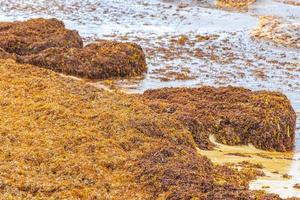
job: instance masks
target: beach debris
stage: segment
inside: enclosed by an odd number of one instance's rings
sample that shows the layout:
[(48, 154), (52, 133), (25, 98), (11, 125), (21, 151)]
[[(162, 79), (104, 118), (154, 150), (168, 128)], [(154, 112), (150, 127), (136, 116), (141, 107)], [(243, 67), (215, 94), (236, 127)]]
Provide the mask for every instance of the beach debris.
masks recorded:
[(300, 23), (284, 20), (278, 17), (270, 16), (262, 16), (261, 18), (260, 16), (260, 21), (258, 26), (252, 30), (251, 34), (253, 38), (258, 39), (260, 39), (273, 42), (274, 43), (281, 46), (295, 48), (300, 48)]
[(265, 167), (260, 163), (252, 163), (248, 161), (242, 161), (238, 163), (238, 165), (246, 168), (251, 168), (262, 169)]
[(177, 41), (177, 43), (181, 45), (185, 45), (186, 43), (186, 42), (190, 41), (189, 40), (188, 36), (184, 35), (180, 35)]
[(252, 156), (246, 154), (235, 152), (237, 153), (227, 153), (223, 155), (233, 156), (242, 157), (248, 158), (251, 158)]
[(241, 8), (246, 7), (251, 4), (257, 1), (255, 0), (217, 0), (216, 3), (216, 4), (218, 7), (227, 8)]
[(282, 175), (282, 178), (289, 179), (293, 178), (292, 177), (291, 175), (285, 173), (285, 174)]
[(300, 6), (300, 1), (298, 0), (278, 0), (278, 2), (280, 2), (291, 5), (296, 6)]

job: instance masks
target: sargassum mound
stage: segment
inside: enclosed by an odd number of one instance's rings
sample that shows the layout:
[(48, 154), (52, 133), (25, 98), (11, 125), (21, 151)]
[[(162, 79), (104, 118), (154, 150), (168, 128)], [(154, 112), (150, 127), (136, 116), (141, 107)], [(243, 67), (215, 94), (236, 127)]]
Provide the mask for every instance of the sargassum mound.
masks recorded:
[(69, 75), (79, 76), (80, 77), (94, 79), (103, 79), (107, 78), (142, 75), (147, 69), (145, 56), (141, 47), (134, 43), (126, 43), (111, 41), (106, 41), (102, 40), (83, 47), (83, 41), (77, 31), (66, 29), (64, 23), (56, 19), (47, 19), (39, 18), (21, 22), (4, 22), (0, 23), (0, 58), (4, 59), (11, 58), (16, 60), (20, 63), (27, 63), (46, 68)]
[(7, 22), (0, 22), (0, 48), (4, 49), (7, 53), (14, 53), (18, 55), (27, 55), (37, 53), (43, 50), (53, 47), (68, 47), (66, 48), (74, 47), (79, 48), (83, 46), (83, 43), (81, 38), (77, 31), (70, 30), (66, 29), (64, 23), (56, 19), (48, 19), (38, 18), (25, 21)]
[(284, 20), (277, 17), (269, 16), (262, 16), (261, 18), (260, 16), (260, 21), (258, 27), (254, 28), (251, 33), (252, 37), (257, 39), (261, 39), (270, 41), (274, 43), (285, 47), (300, 48), (300, 23), (293, 22), (289, 21), (284, 21)]
[(218, 7), (229, 8), (241, 8), (246, 7), (251, 4), (257, 1), (255, 0), (217, 0), (216, 4)]
[(255, 92), (247, 89), (234, 87), (222, 87), (220, 88), (206, 87), (192, 89), (184, 88), (166, 88), (146, 91), (143, 96), (148, 100), (148, 103), (153, 110), (158, 113), (166, 113), (175, 117), (185, 125), (193, 134), (194, 139), (201, 149), (209, 149), (212, 147), (208, 139), (210, 134), (215, 135), (217, 140), (223, 144), (236, 145), (246, 145), (250, 143), (256, 147), (264, 150), (291, 151), (294, 144), (295, 134), (296, 114), (286, 96), (276, 92), (259, 91)]
[(142, 49), (139, 45), (132, 43), (125, 43), (110, 41), (105, 41), (103, 40), (95, 43), (89, 44), (83, 48), (50, 48), (39, 53), (31, 55), (18, 57), (17, 61), (21, 63), (27, 63), (51, 69), (52, 70), (66, 74), (93, 79), (102, 79), (114, 77), (134, 76), (141, 75), (147, 70), (145, 56)]
[(251, 200), (264, 199), (281, 199), (275, 195), (267, 195), (259, 191), (249, 191), (247, 186), (249, 181), (257, 175), (255, 171), (247, 169), (240, 171), (227, 166), (214, 165), (211, 161), (197, 153), (196, 145), (189, 131), (176, 119), (164, 113), (160, 114), (155, 112), (145, 105), (143, 97), (135, 95), (128, 95), (120, 93), (110, 93), (106, 91), (97, 89), (85, 82), (63, 77), (53, 71), (25, 64), (18, 64), (12, 60), (0, 60), (0, 184), (0, 199), (7, 199), (160, 199), (247, 199)]

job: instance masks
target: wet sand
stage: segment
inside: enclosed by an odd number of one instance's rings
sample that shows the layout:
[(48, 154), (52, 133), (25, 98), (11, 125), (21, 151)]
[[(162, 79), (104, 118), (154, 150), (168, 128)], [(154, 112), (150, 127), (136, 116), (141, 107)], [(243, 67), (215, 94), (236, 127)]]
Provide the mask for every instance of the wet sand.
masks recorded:
[[(278, 193), (284, 198), (299, 196), (300, 189), (294, 189), (294, 185), (299, 182), (299, 168), (300, 166), (299, 153), (295, 152), (287, 153), (272, 152), (260, 150), (256, 148), (251, 145), (247, 146), (230, 146), (221, 144), (214, 142), (217, 146), (214, 151), (207, 151), (199, 150), (200, 155), (205, 155), (209, 158), (215, 163), (220, 164), (230, 163), (239, 168), (242, 162), (248, 162), (259, 165), (261, 169), (266, 175), (259, 178), (259, 179), (250, 183), (250, 189), (262, 189), (267, 191), (271, 193)], [(284, 178), (284, 175), (289, 175), (289, 178)], [(212, 142), (214, 139), (212, 136)]]

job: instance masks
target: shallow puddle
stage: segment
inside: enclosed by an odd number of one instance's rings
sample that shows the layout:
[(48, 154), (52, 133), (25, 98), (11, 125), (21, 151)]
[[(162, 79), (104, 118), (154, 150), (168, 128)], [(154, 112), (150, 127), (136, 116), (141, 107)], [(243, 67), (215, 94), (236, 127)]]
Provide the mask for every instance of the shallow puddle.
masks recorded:
[[(246, 87), (255, 90), (267, 89), (283, 92), (289, 97), (297, 113), (298, 119), (297, 126), (296, 147), (294, 152), (286, 154), (263, 151), (247, 146), (232, 147), (220, 144), (215, 151), (201, 151), (201, 154), (205, 154), (217, 163), (248, 161), (255, 163), (261, 163), (267, 176), (251, 183), (250, 188), (255, 189), (262, 189), (279, 194), (283, 197), (295, 196), (300, 197), (300, 190), (293, 187), (296, 183), (300, 183), (300, 98), (300, 50), (280, 47), (268, 42), (253, 40), (250, 36), (251, 29), (257, 26), (259, 15), (271, 15), (278, 16), (300, 23), (300, 7), (272, 0), (260, 0), (253, 4), (245, 11), (232, 10), (232, 11), (216, 9), (212, 0), (202, 1), (193, 1), (151, 0), (141, 1), (131, 0), (117, 1), (103, 0), (99, 1), (95, 0), (80, 1), (76, 0), (64, 1), (65, 0), (48, 1), (40, 0), (21, 2), (10, 0), (0, 1), (0, 20), (5, 21), (19, 20), (35, 17), (55, 17), (64, 21), (68, 28), (77, 29), (87, 42), (97, 39), (114, 39), (122, 41), (133, 41), (141, 44), (146, 53), (148, 65), (148, 73), (143, 77), (132, 79), (125, 79), (90, 82), (97, 87), (112, 89), (117, 88), (130, 93), (140, 93), (147, 89), (165, 87), (195, 87), (205, 85), (221, 86), (230, 85)], [(185, 44), (179, 44), (175, 42), (184, 34), (188, 39)], [(291, 179), (281, 178), (284, 173), (291, 175)], [(233, 155), (237, 153), (245, 154), (249, 157)]]

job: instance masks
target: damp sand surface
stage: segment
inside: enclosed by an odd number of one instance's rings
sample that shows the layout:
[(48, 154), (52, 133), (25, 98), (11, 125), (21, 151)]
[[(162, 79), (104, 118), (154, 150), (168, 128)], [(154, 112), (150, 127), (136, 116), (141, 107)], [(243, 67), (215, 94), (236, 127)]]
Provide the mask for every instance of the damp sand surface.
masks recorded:
[[(231, 85), (245, 87), (255, 90), (262, 89), (280, 91), (287, 95), (291, 101), (298, 115), (295, 152), (287, 153), (265, 152), (249, 146), (241, 146), (235, 147), (217, 144), (216, 151), (200, 151), (215, 162), (219, 163), (248, 161), (252, 163), (261, 163), (266, 176), (251, 183), (250, 189), (262, 189), (279, 194), (283, 197), (300, 196), (300, 190), (293, 187), (300, 179), (299, 173), (300, 167), (300, 96), (300, 49), (287, 48), (265, 41), (253, 40), (250, 35), (251, 30), (257, 26), (259, 21), (259, 16), (268, 15), (280, 17), (284, 19), (296, 22), (300, 22), (300, 6), (277, 0), (261, 0), (251, 5), (245, 10), (224, 10), (216, 8), (214, 1), (209, 0), (205, 1), (171, 1), (148, 0), (144, 1), (125, 0), (121, 2), (105, 0), (88, 0), (83, 2), (76, 0), (65, 1), (59, 0), (46, 2), (41, 0), (22, 2), (8, 0), (0, 2), (0, 20), (5, 21), (21, 20), (36, 17), (55, 17), (63, 20), (68, 28), (76, 29), (84, 37), (85, 43), (99, 39), (112, 39), (122, 41), (138, 42), (145, 49), (148, 65), (148, 71), (144, 76), (128, 79), (117, 79), (89, 82), (99, 88), (106, 88), (110, 90), (119, 89), (129, 93), (141, 93), (148, 89), (166, 87), (194, 87), (206, 85), (219, 86)], [(284, 173), (291, 176), (288, 180), (281, 177)]]
[(264, 151), (256, 148), (250, 144), (246, 146), (230, 146), (222, 144), (215, 142), (215, 138), (211, 135), (211, 140), (217, 147), (212, 151), (199, 150), (200, 155), (205, 155), (209, 158), (215, 163), (220, 164), (227, 164), (229, 163), (238, 168), (238, 167), (243, 166), (243, 162), (248, 162), (255, 165), (259, 166), (259, 170), (263, 171), (265, 175), (254, 181), (250, 182), (250, 189), (262, 189), (267, 191), (271, 193), (278, 193), (284, 198), (299, 196), (299, 189), (293, 188), (299, 181), (299, 176), (298, 178), (300, 164), (299, 153), (295, 152), (284, 153)]

